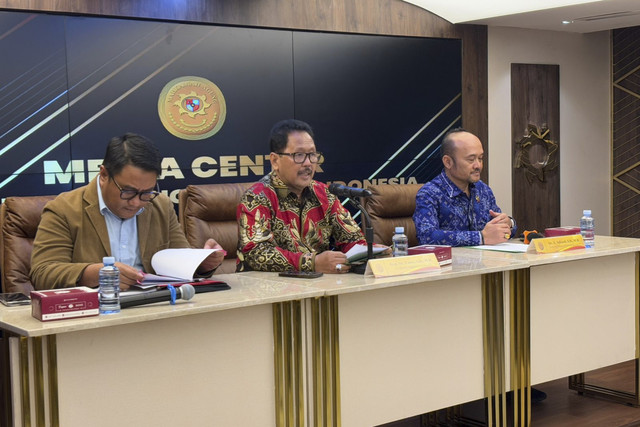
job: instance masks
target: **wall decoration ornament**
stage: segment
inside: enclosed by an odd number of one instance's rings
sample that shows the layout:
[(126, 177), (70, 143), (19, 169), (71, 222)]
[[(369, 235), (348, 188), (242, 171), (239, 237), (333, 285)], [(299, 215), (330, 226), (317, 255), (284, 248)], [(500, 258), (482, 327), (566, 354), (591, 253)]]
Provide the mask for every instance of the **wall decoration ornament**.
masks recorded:
[(185, 140), (199, 140), (208, 138), (216, 134), (223, 126), (226, 116), (226, 101), (219, 87), (212, 82), (204, 78), (193, 76), (185, 76), (174, 79), (165, 85), (158, 99), (158, 114), (163, 125), (173, 135)]
[(552, 141), (549, 135), (550, 131), (545, 123), (540, 127), (532, 124), (529, 124), (525, 135), (517, 143), (517, 148), (514, 168), (523, 170), (528, 181), (530, 184), (535, 177), (541, 182), (545, 182), (545, 174), (558, 166), (557, 157), (558, 144)]

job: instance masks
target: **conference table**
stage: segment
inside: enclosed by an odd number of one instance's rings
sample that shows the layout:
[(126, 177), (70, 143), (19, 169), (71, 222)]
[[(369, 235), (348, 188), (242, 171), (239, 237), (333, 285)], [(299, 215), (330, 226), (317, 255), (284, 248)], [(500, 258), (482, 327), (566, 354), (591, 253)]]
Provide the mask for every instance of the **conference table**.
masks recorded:
[[(275, 273), (253, 272), (213, 276), (231, 285), (226, 291), (197, 294), (192, 300), (127, 308), (119, 314), (43, 322), (31, 317), (30, 307), (0, 307), (0, 327), (9, 357), (14, 425), (86, 426), (119, 425), (152, 426), (238, 426), (373, 426), (485, 398), (488, 425), (531, 425), (530, 386), (558, 378), (573, 377), (580, 391), (591, 391), (581, 373), (638, 358), (638, 266), (640, 239), (596, 236), (596, 247), (551, 254), (512, 253), (453, 247), (452, 264), (430, 273), (378, 278), (353, 274), (328, 275), (315, 279), (284, 278)], [(507, 411), (506, 392), (514, 390), (514, 409)], [(629, 395), (628, 402), (638, 404), (638, 395)]]

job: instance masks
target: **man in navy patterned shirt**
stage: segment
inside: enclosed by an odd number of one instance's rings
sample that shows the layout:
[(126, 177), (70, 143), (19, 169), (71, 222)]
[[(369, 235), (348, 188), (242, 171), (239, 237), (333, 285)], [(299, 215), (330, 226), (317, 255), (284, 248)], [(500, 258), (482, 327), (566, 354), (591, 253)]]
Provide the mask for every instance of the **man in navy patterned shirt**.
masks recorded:
[(505, 242), (516, 232), (515, 220), (502, 212), (497, 205), (492, 190), (479, 179), (483, 166), (483, 149), (480, 140), (474, 135), (461, 128), (450, 130), (444, 137), (441, 146), (441, 152), (443, 167), (442, 173), (425, 185), (418, 192), (416, 198), (416, 209), (413, 217), (416, 227), (417, 237), (420, 244), (434, 244), (456, 246), (468, 246), (486, 244), (495, 244)]

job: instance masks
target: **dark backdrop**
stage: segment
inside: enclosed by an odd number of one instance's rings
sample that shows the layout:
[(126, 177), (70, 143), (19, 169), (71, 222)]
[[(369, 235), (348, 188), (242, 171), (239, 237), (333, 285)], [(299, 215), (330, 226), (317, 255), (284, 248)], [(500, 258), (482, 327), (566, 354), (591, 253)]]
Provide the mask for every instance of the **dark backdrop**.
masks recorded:
[[(326, 161), (316, 178), (323, 181), (340, 181), (357, 186), (373, 182), (425, 182), (441, 170), (437, 153), (438, 137), (448, 126), (460, 124), (461, 98), (461, 40), (288, 31), (71, 16), (0, 12), (0, 83), (0, 196), (55, 194), (87, 183), (94, 175), (109, 137), (127, 132), (140, 132), (156, 142), (171, 169), (159, 183), (176, 200), (176, 191), (189, 184), (254, 181), (270, 170), (266, 161), (263, 167), (241, 168), (240, 162), (260, 163), (268, 153), (268, 133), (272, 123), (291, 116), (308, 122), (315, 128), (317, 148), (326, 154)], [(181, 76), (198, 76), (214, 82), (224, 94), (227, 107), (225, 124), (217, 134), (200, 141), (183, 140), (169, 133), (160, 122), (157, 109), (159, 93), (168, 82)], [(212, 160), (206, 177), (191, 165), (195, 159), (204, 157)]]

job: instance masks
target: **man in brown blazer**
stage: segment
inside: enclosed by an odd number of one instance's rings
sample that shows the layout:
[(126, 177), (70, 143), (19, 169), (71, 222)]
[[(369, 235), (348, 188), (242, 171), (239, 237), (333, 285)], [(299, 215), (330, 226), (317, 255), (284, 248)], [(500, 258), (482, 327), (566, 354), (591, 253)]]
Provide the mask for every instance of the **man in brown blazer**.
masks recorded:
[[(161, 157), (156, 147), (147, 139), (139, 135), (125, 134), (110, 141), (98, 176), (87, 185), (59, 195), (45, 206), (35, 239), (32, 256), (31, 279), (36, 289), (47, 289), (80, 286), (96, 287), (103, 257), (115, 256), (120, 273), (121, 289), (126, 289), (144, 276), (142, 272), (154, 272), (151, 263), (151, 256), (161, 249), (190, 247), (178, 222), (173, 205), (169, 198), (159, 192), (157, 180), (161, 173)], [(210, 274), (223, 261), (224, 251), (215, 251), (199, 266), (197, 273), (204, 276)], [(205, 248), (221, 248), (212, 238), (205, 243)]]

